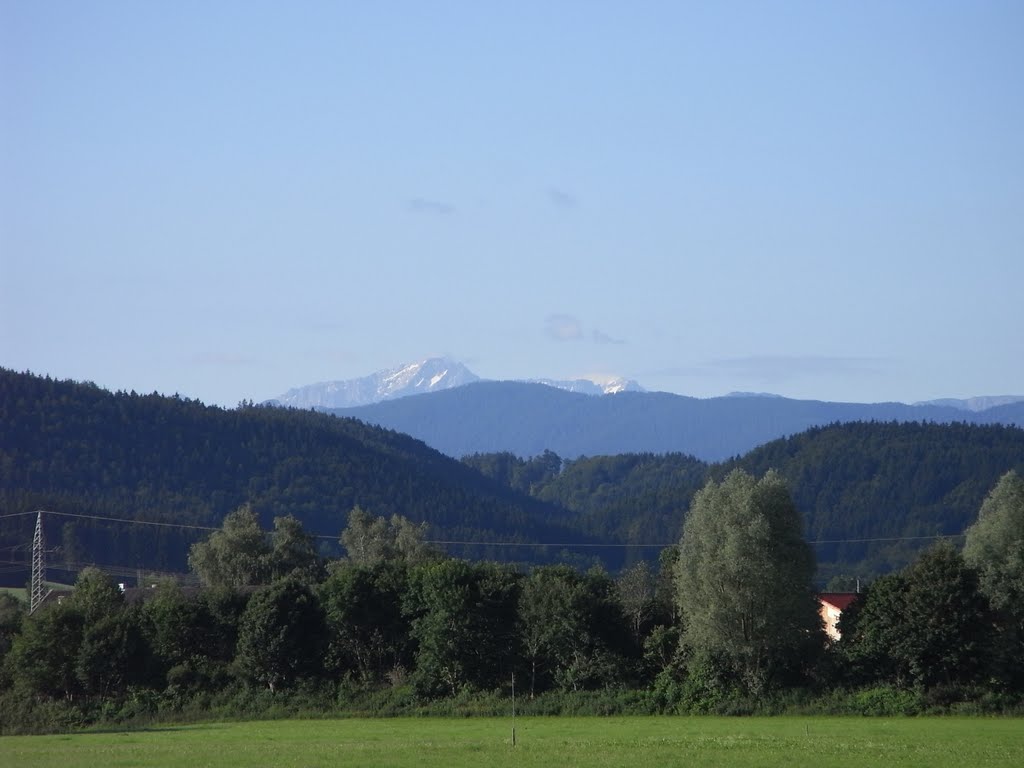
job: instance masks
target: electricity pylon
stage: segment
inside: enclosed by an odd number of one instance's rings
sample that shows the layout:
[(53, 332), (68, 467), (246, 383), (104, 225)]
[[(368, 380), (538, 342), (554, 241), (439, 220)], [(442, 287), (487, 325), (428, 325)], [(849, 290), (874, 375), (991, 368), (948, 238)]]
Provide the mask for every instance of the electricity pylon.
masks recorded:
[(42, 511), (37, 513), (37, 520), (33, 540), (32, 563), (30, 597), (30, 613), (33, 613), (42, 602), (44, 598), (45, 566), (44, 559), (44, 547), (42, 521)]

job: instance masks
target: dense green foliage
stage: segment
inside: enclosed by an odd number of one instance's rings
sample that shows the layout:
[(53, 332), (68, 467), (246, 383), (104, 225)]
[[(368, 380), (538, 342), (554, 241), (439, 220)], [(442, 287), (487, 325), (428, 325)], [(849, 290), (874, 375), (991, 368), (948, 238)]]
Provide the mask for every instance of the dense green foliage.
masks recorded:
[[(890, 680), (899, 684), (924, 688), (977, 685), (993, 678), (995, 673), (1005, 671), (997, 647), (1000, 635), (995, 628), (1005, 623), (1005, 618), (996, 615), (978, 588), (978, 575), (947, 542), (927, 551), (918, 561), (901, 572), (888, 575), (873, 583), (864, 597), (862, 607), (845, 617), (839, 651), (849, 665), (847, 672), (861, 676), (859, 681), (871, 683)], [(1011, 682), (1003, 678), (996, 687)]]
[(982, 505), (977, 521), (967, 530), (964, 552), (965, 560), (979, 571), (982, 589), (996, 608), (1009, 612), (1020, 619), (1019, 626), (1024, 631), (1024, 480), (1015, 472), (1011, 471), (1002, 477)]
[[(465, 457), (463, 461), (481, 472), (523, 492), (574, 512), (573, 526), (600, 539), (636, 543), (654, 543), (674, 540), (681, 530), (682, 516), (694, 492), (703, 485), (709, 471), (709, 465), (693, 457), (680, 454), (630, 454), (563, 460), (549, 450), (531, 459), (522, 459), (510, 453), (478, 454)], [(643, 555), (652, 559), (652, 549), (642, 550)]]

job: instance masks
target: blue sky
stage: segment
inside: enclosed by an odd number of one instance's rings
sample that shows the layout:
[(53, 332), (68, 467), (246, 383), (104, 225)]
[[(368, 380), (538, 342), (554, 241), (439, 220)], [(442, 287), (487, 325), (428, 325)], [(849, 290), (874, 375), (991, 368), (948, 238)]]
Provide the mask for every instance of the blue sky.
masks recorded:
[(272, 397), (295, 385), (353, 377), (432, 355), (450, 355), (487, 378), (629, 376), (649, 388), (705, 397), (742, 389), (817, 399), (872, 401), (1024, 393), (1024, 4), (1017, 2), (354, 2), (12, 2), (0, 3), (0, 365), (127, 390), (173, 392), (224, 405)]

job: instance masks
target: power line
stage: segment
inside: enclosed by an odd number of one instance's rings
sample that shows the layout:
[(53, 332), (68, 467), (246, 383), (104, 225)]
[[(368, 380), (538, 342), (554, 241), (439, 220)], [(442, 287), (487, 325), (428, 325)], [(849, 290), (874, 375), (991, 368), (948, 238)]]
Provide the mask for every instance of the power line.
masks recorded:
[[(150, 521), (127, 518), (120, 518), (108, 516), (93, 515), (45, 510), (41, 510), (44, 514), (50, 515), (108, 522), (122, 522), (127, 524), (186, 529), (213, 531), (221, 530), (220, 528), (207, 526)], [(14, 513), (0, 516), (0, 520), (29, 514), (36, 514), (36, 512), (29, 512), (25, 513)]]
[[(481, 546), (519, 548), (555, 547), (575, 549), (584, 548), (608, 548), (612, 549), (635, 548), (663, 549), (674, 546), (679, 542), (663, 543), (599, 543), (587, 542), (535, 543), (515, 541), (491, 541), (439, 540), (424, 540), (424, 543), (440, 546)], [(132, 525), (144, 525), (169, 528), (215, 532), (222, 529), (218, 527), (150, 521), (99, 515), (88, 515), (79, 513), (44, 511), (48, 515), (109, 522), (119, 522)], [(807, 543), (813, 546), (821, 545), (918, 541), (963, 538), (965, 533), (910, 536), (809, 540)], [(339, 534), (308, 534), (310, 538), (335, 541), (340, 538)], [(38, 513), (33, 511), (0, 515), (0, 520)]]
[(913, 536), (868, 538), (850, 539), (818, 540), (807, 541), (811, 545), (826, 544), (859, 543), (888, 542), (893, 542), (919, 540), (931, 540), (963, 538), (966, 534), (962, 533), (958, 534), (944, 534)]

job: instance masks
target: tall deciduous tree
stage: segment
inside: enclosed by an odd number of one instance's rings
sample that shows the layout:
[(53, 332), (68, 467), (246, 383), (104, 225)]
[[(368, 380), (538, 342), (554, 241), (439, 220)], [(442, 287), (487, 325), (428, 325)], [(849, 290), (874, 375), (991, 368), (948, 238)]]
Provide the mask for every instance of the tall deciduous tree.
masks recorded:
[(144, 678), (150, 653), (139, 625), (138, 614), (135, 610), (123, 609), (86, 624), (75, 663), (75, 673), (85, 693), (102, 696), (121, 694), (129, 685), (141, 682)]
[(428, 694), (455, 694), (463, 688), (491, 688), (502, 683), (517, 658), (515, 623), (520, 578), (512, 569), (491, 563), (472, 564), (464, 561), (451, 559), (424, 564), (410, 572), (410, 588), (404, 609), (411, 619), (411, 635), (419, 644), (413, 681), (419, 690)]
[(124, 595), (111, 578), (95, 567), (87, 567), (79, 573), (70, 602), (80, 610), (86, 623), (93, 624), (120, 611), (124, 604)]
[(1015, 617), (1024, 630), (1024, 480), (1015, 471), (1010, 471), (1001, 478), (982, 504), (977, 521), (967, 529), (963, 556), (965, 561), (978, 571), (981, 588), (994, 607)]
[(402, 611), (402, 599), (407, 587), (408, 578), (406, 564), (399, 562), (383, 562), (373, 566), (361, 566), (343, 562), (334, 565), (330, 576), (319, 588), (320, 599), (327, 616), (329, 638), (328, 642), (327, 663), (330, 670), (339, 673), (353, 672), (364, 681), (378, 682), (394, 670), (411, 666), (411, 649), (409, 621)]
[(263, 583), (266, 579), (266, 573), (270, 547), (253, 508), (247, 504), (228, 514), (224, 519), (221, 530), (214, 532), (206, 541), (193, 544), (189, 556), (189, 565), (206, 586), (233, 587)]
[(373, 566), (382, 562), (402, 560), (411, 566), (438, 557), (437, 551), (424, 542), (428, 525), (424, 524), (417, 525), (401, 515), (393, 515), (389, 520), (383, 517), (375, 517), (357, 505), (350, 511), (347, 526), (341, 534), (341, 543), (345, 547), (349, 563), (362, 566)]
[(629, 621), (635, 642), (639, 645), (642, 639), (642, 629), (654, 611), (655, 585), (655, 577), (646, 561), (639, 561), (621, 573), (615, 584), (615, 594), (618, 602)]
[(323, 610), (313, 592), (305, 585), (293, 580), (282, 580), (253, 595), (240, 621), (236, 662), (242, 671), (250, 680), (266, 686), (272, 691), (289, 686), (301, 678), (313, 677), (322, 671), (323, 655), (326, 638), (326, 624)]
[(68, 600), (62, 604), (45, 606), (26, 619), (20, 635), (15, 636), (10, 653), (5, 660), (6, 671), (11, 677), (15, 690), (33, 697), (40, 696), (71, 699), (81, 691), (76, 672), (76, 660), (82, 641), (84, 626), (82, 612)]
[(821, 626), (812, 584), (815, 567), (813, 554), (802, 536), (803, 522), (782, 479), (771, 471), (758, 481), (740, 469), (729, 474), (721, 484), (710, 481), (695, 497), (684, 527), (677, 577), (678, 597), (685, 624), (683, 640), (697, 659), (712, 659), (727, 666), (748, 689), (757, 691), (769, 683), (777, 672), (793, 663), (808, 647), (820, 644)]
[(324, 565), (318, 553), (313, 537), (306, 533), (298, 519), (291, 515), (274, 517), (274, 530), (271, 535), (271, 550), (269, 554), (269, 569), (271, 580), (290, 576), (307, 583), (317, 583), (322, 580), (324, 573)]
[(528, 667), (530, 695), (553, 685), (569, 690), (589, 689), (611, 684), (624, 678), (628, 663), (624, 654), (629, 640), (626, 627), (627, 621), (615, 599), (614, 583), (602, 572), (594, 571), (584, 575), (565, 565), (535, 568), (523, 585), (519, 605), (519, 635), (525, 661)]

